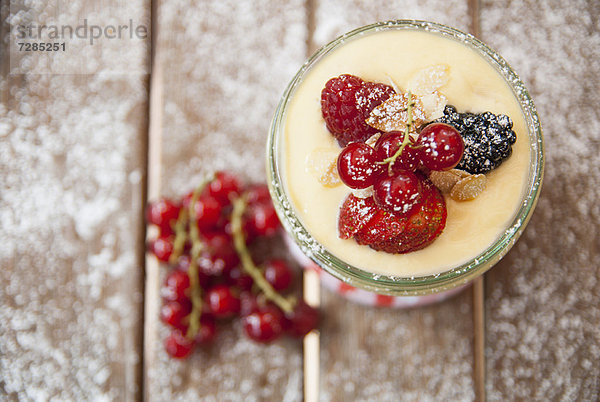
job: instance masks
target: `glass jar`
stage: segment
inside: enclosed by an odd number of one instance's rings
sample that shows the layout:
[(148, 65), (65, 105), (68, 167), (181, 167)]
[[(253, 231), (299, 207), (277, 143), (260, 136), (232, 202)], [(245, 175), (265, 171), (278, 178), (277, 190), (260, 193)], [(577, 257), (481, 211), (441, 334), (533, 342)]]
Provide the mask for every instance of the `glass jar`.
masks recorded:
[[(267, 170), (269, 187), (279, 217), (292, 242), (311, 260), (329, 274), (351, 286), (381, 295), (404, 296), (427, 295), (451, 290), (468, 283), (489, 269), (501, 259), (517, 241), (530, 218), (538, 198), (542, 181), (544, 164), (542, 132), (534, 104), (523, 83), (503, 58), (494, 51), (473, 36), (440, 24), (422, 21), (398, 20), (378, 23), (359, 28), (341, 36), (318, 50), (301, 68), (287, 87), (278, 105), (270, 130), (267, 146)], [(454, 40), (473, 50), (487, 61), (506, 81), (519, 103), (524, 117), (530, 150), (530, 163), (528, 177), (521, 204), (512, 221), (496, 241), (474, 258), (449, 270), (433, 275), (402, 277), (369, 272), (347, 263), (342, 256), (332, 254), (312, 236), (296, 213), (286, 189), (283, 174), (283, 148), (286, 113), (291, 99), (308, 71), (330, 53), (353, 40), (387, 30), (422, 30)]]

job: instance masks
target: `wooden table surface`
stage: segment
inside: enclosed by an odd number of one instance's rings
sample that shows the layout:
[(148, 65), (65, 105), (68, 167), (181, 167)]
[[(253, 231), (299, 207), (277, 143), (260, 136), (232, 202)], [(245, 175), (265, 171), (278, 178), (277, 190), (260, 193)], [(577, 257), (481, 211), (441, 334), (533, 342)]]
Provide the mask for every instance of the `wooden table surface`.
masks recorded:
[[(2, 41), (0, 88), (0, 264), (0, 400), (280, 400), (303, 400), (303, 343), (286, 339), (264, 347), (245, 339), (238, 324), (223, 332), (214, 346), (182, 362), (167, 358), (161, 342), (168, 330), (158, 321), (159, 285), (164, 274), (152, 258), (145, 260), (143, 210), (147, 198), (182, 195), (212, 170), (225, 168), (242, 173), (249, 180), (264, 180), (264, 144), (272, 115), (283, 89), (300, 65), (316, 48), (351, 28), (380, 20), (416, 18), (439, 22), (472, 32), (504, 56), (529, 87), (544, 128), (547, 164), (542, 196), (528, 228), (513, 250), (472, 288), (447, 301), (424, 308), (397, 310), (356, 306), (323, 289), (321, 293), (323, 321), (320, 331), (320, 400), (599, 400), (600, 383), (600, 112), (600, 2), (596, 1), (501, 1), (481, 0), (363, 1), (321, 0), (261, 1), (211, 0), (182, 2), (102, 0), (87, 8), (72, 5), (57, 11), (102, 18), (104, 10), (124, 10), (117, 16), (147, 21), (152, 30), (152, 50), (119, 54), (132, 69), (152, 62), (152, 74), (103, 74), (102, 63), (92, 75), (8, 75), (7, 40)], [(13, 15), (4, 1), (0, 6), (3, 39)], [(57, 13), (53, 5), (37, 4), (39, 15)]]

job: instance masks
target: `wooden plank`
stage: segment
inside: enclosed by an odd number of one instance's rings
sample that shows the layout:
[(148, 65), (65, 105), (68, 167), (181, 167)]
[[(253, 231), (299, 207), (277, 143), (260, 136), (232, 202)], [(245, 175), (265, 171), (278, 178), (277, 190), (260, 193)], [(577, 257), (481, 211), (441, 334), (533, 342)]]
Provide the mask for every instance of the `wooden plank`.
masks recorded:
[(503, 3), (484, 1), (481, 10), (482, 38), (500, 52), (523, 78), (536, 102), (545, 134), (546, 172), (541, 198), (527, 230), (511, 252), (488, 276), (486, 296), (487, 358), (487, 392), (490, 400), (598, 400), (600, 387), (600, 309), (598, 305), (598, 283), (600, 279), (600, 213), (598, 207), (600, 176), (598, 152), (600, 73), (600, 32), (598, 24), (600, 5), (597, 1), (573, 1), (566, 8), (563, 3), (526, 1)]
[[(447, 301), (430, 307), (407, 310), (396, 310), (366, 307), (354, 304), (326, 290), (322, 293), (322, 308), (325, 319), (321, 329), (321, 400), (421, 400), (425, 399), (464, 400), (474, 399), (472, 295), (470, 289)], [(466, 2), (429, 1), (394, 4), (384, 1), (368, 2), (350, 1), (315, 1), (315, 28), (311, 42), (313, 49), (340, 34), (356, 27), (377, 21), (404, 18), (433, 20), (466, 30), (472, 25)]]
[[(271, 118), (285, 86), (302, 63), (306, 53), (306, 11), (303, 1), (271, 2), (259, 8), (251, 1), (214, 1), (198, 2), (191, 5), (165, 1), (158, 2), (155, 31), (157, 37), (152, 99), (152, 142), (158, 138), (157, 153), (151, 163), (151, 169), (158, 168), (160, 175), (151, 177), (152, 195), (178, 196), (192, 189), (204, 176), (217, 169), (229, 169), (252, 181), (265, 181), (265, 143)], [(148, 336), (145, 355), (147, 363), (145, 395), (148, 400), (289, 400), (302, 400), (302, 342), (286, 339), (267, 346), (257, 345), (244, 336), (238, 322), (223, 328), (216, 343), (208, 349), (196, 351), (186, 362), (170, 360), (163, 350), (162, 340), (168, 331), (158, 320), (157, 303), (147, 309), (146, 330)], [(163, 272), (151, 271), (145, 298), (155, 302), (159, 299), (158, 288)]]
[[(147, 75), (134, 74), (124, 75), (112, 74), (100, 59), (87, 59), (103, 74), (83, 75), (26, 74), (10, 76), (7, 41), (2, 41), (0, 88), (0, 210), (2, 225), (0, 240), (0, 400), (11, 400), (134, 400), (140, 396), (141, 362), (143, 224), (142, 220), (147, 112)], [(78, 4), (75, 8), (56, 9), (56, 2), (35, 4), (34, 21), (60, 13), (76, 20), (79, 14), (88, 15), (90, 3), (95, 5), (95, 23), (111, 23), (121, 5), (119, 1), (105, 0)], [(105, 57), (119, 57), (133, 69), (144, 70), (144, 46), (135, 49), (140, 51), (122, 55), (120, 45), (116, 40), (103, 48)], [(128, 2), (127, 17), (148, 23), (149, 11), (147, 1)], [(1, 8), (4, 40), (10, 15), (7, 2), (3, 2)], [(69, 66), (74, 67), (82, 60), (67, 52)]]

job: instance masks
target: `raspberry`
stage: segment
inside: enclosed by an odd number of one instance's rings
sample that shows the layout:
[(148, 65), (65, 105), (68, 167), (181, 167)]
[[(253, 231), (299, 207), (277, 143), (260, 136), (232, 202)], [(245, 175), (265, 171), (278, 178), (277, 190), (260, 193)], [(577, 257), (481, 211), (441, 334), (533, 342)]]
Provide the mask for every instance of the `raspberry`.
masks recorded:
[(473, 174), (484, 173), (498, 167), (513, 152), (511, 147), (516, 141), (516, 133), (512, 130), (513, 124), (510, 118), (505, 115), (495, 115), (489, 111), (480, 114), (468, 113), (458, 113), (455, 107), (450, 105), (445, 108), (443, 116), (435, 121), (453, 125), (460, 133), (464, 142), (464, 154), (457, 168)]
[(338, 141), (339, 145), (343, 147), (352, 142), (363, 142), (379, 131), (364, 122), (374, 108), (389, 98), (395, 92), (392, 87), (381, 83), (365, 82), (361, 78), (351, 75), (345, 74), (328, 80), (321, 93), (321, 103), (322, 113), (328, 129)]

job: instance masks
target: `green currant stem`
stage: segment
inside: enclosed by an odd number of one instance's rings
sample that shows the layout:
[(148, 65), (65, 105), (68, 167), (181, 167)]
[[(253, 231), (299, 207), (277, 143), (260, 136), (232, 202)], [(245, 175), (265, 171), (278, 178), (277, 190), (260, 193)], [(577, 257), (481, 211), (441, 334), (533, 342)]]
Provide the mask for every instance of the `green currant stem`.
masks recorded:
[(255, 283), (262, 292), (266, 298), (274, 303), (286, 313), (292, 313), (294, 306), (294, 301), (279, 294), (267, 281), (264, 277), (262, 272), (254, 263), (246, 244), (245, 237), (242, 226), (242, 217), (246, 207), (246, 201), (243, 195), (233, 200), (233, 209), (231, 217), (231, 222), (233, 235), (234, 245), (242, 263), (242, 267), (245, 272), (251, 276)]
[(403, 140), (395, 154), (383, 160), (380, 164), (388, 164), (388, 173), (391, 177), (392, 173), (392, 169), (393, 165), (397, 159), (401, 154), (407, 145), (409, 145), (411, 141), (410, 136), (410, 130), (413, 126), (413, 122), (412, 109), (415, 105), (412, 99), (412, 95), (411, 91), (408, 91), (407, 96), (407, 123), (405, 129)]
[(202, 308), (202, 292), (199, 281), (197, 261), (204, 247), (204, 245), (200, 238), (199, 231), (196, 222), (195, 209), (195, 205), (201, 193), (208, 182), (207, 180), (195, 189), (192, 195), (187, 212), (190, 218), (189, 223), (189, 235), (192, 242), (190, 264), (188, 268), (188, 275), (190, 282), (189, 296), (192, 303), (192, 312), (188, 315), (189, 325), (186, 334), (186, 338), (190, 339), (194, 339), (200, 328), (200, 320)]
[(177, 220), (174, 226), (175, 233), (175, 237), (173, 245), (173, 251), (169, 259), (169, 263), (172, 265), (175, 265), (182, 254), (184, 249), (185, 243), (187, 240), (188, 235), (187, 231), (188, 217), (188, 210), (182, 208), (179, 212)]

